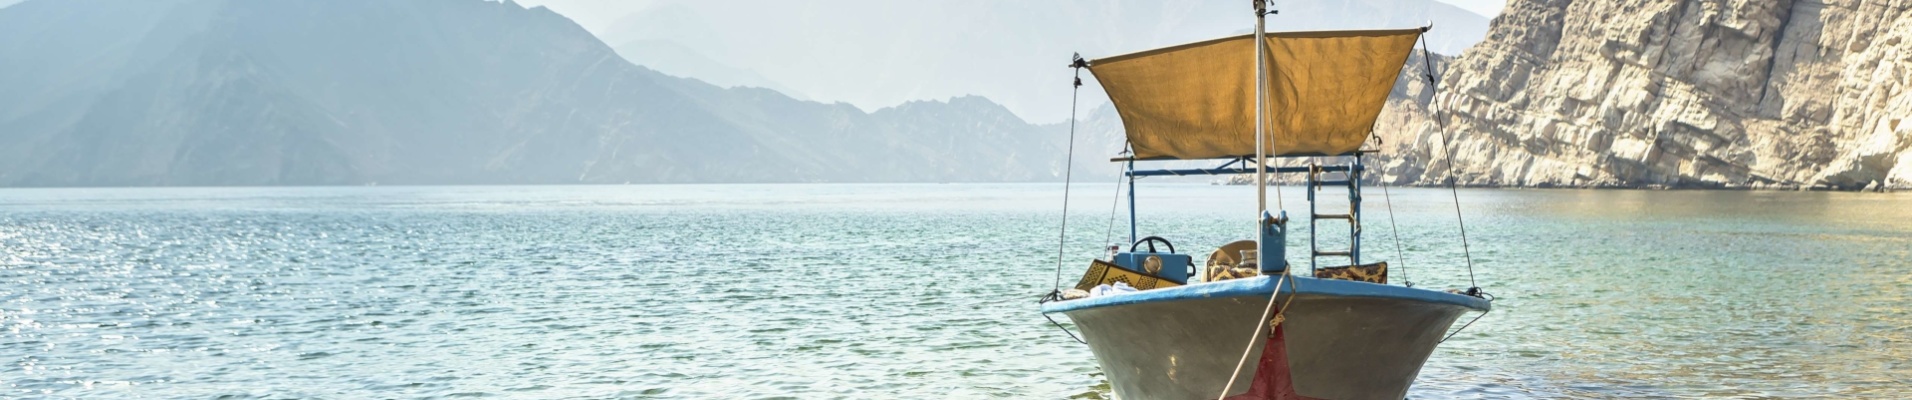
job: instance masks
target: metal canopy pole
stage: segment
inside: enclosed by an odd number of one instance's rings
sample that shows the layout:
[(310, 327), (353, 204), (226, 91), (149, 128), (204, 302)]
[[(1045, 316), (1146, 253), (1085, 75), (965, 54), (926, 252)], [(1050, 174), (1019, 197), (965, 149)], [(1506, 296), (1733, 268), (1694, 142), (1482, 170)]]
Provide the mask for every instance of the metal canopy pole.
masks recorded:
[(1128, 196), (1131, 234), (1128, 241), (1132, 244), (1135, 243), (1138, 237), (1135, 195), (1135, 190), (1134, 159), (1127, 162), (1128, 178)]
[(1349, 190), (1349, 219), (1351, 228), (1350, 235), (1350, 265), (1361, 265), (1361, 235), (1362, 229), (1361, 208), (1362, 197), (1360, 188), (1362, 160), (1360, 154), (1355, 154), (1351, 165), (1346, 173)]
[(1255, 225), (1254, 234), (1258, 256), (1256, 262), (1259, 267), (1265, 270), (1267, 264), (1263, 264), (1267, 254), (1261, 254), (1263, 231), (1263, 215), (1267, 213), (1266, 204), (1267, 182), (1266, 175), (1266, 148), (1264, 140), (1265, 107), (1263, 91), (1265, 84), (1265, 26), (1266, 4), (1264, 0), (1254, 0), (1256, 23), (1254, 35), (1255, 45), (1255, 112), (1256, 166), (1257, 210), (1254, 217)]

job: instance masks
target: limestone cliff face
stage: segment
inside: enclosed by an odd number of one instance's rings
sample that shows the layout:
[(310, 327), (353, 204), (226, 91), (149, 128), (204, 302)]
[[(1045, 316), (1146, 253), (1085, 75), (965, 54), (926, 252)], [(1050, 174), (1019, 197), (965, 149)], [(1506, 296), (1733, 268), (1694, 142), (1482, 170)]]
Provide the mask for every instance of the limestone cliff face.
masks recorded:
[(1405, 95), (1395, 101), (1378, 125), (1389, 179), (1399, 183), (1441, 183), (1452, 164), (1462, 185), (1562, 186), (1813, 187), (1823, 188), (1912, 187), (1912, 0), (1636, 0), (1632, 1), (1516, 0), (1493, 22), (1487, 39), (1449, 62), (1431, 106), (1455, 139), (1450, 146), (1437, 134), (1426, 103)]

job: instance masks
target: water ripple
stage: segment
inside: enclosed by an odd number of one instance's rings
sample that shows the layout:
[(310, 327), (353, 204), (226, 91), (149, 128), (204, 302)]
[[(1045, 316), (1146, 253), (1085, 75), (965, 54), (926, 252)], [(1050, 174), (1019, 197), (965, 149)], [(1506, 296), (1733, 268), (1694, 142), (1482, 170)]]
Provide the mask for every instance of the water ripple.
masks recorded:
[[(113, 189), (0, 191), (0, 360), (0, 397), (180, 397), (1107, 398), (1109, 389), (1086, 348), (1069, 341), (1035, 313), (1035, 299), (1053, 280), (1057, 190), (1049, 185), (768, 185), (484, 188)], [(1422, 373), (1414, 398), (1810, 397), (1912, 397), (1912, 267), (1912, 197), (1861, 194), (1554, 191), (1470, 191), (1465, 193), (1480, 282), (1501, 297), (1495, 312), (1442, 347)], [(1444, 191), (1394, 190), (1404, 250), (1397, 256), (1383, 226), (1369, 224), (1369, 255), (1396, 260), (1399, 274), (1425, 288), (1467, 285)], [(1252, 200), (1241, 188), (1165, 184), (1141, 195), (1143, 234), (1163, 234), (1187, 249), (1212, 248), (1248, 232), (1236, 221)], [(1072, 222), (1070, 261), (1092, 257), (1107, 231), (1107, 187), (1083, 186)]]

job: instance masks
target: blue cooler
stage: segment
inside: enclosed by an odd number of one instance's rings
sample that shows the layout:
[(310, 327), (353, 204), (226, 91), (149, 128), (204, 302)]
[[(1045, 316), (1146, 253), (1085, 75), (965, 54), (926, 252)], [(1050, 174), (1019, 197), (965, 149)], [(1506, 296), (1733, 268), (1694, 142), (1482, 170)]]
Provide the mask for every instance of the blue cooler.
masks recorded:
[[(1193, 268), (1192, 259), (1189, 255), (1172, 253), (1144, 252), (1123, 252), (1115, 255), (1113, 263), (1124, 268), (1152, 274), (1179, 284), (1187, 284), (1191, 268)], [(1159, 261), (1160, 271), (1151, 271), (1146, 268), (1150, 262), (1151, 257)]]

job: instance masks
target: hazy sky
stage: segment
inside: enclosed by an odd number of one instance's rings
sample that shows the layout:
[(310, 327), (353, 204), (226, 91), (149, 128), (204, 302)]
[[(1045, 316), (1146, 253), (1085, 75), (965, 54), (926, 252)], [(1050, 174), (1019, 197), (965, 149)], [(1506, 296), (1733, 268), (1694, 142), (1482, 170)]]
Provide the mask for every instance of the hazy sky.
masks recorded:
[[(522, 4), (528, 6), (544, 5), (569, 17), (586, 28), (595, 31), (603, 29), (620, 19), (654, 5), (657, 1), (645, 0), (515, 0)], [(1444, 3), (1450, 4), (1491, 18), (1497, 16), (1504, 7), (1506, 0), (1434, 0)], [(0, 0), (1, 4), (19, 0)]]
[(1438, 0), (1491, 18), (1499, 15), (1505, 5), (1506, 0)]
[[(1029, 76), (1058, 72), (1031, 66), (1030, 54), (1040, 52), (1043, 67), (1075, 50), (1094, 57), (1248, 31), (1240, 25), (1215, 26), (1211, 10), (1240, 0), (1173, 2), (1143, 2), (1063, 0), (1022, 0), (896, 2), (845, 0), (821, 0), (792, 3), (769, 1), (726, 1), (688, 6), (681, 0), (513, 0), (525, 6), (545, 6), (568, 17), (624, 53), (659, 56), (639, 64), (674, 75), (688, 76), (718, 84), (770, 87), (799, 98), (827, 102), (849, 102), (867, 111), (915, 100), (941, 100), (969, 94), (983, 95), (1034, 122), (1053, 122), (1066, 117), (1068, 93), (1046, 84), (1051, 80), (1031, 80)], [(1437, 1), (1489, 17), (1499, 14), (1506, 0), (1392, 0), (1397, 1)], [(1070, 16), (1058, 14), (1054, 9), (1070, 9), (1075, 18), (1108, 19), (1104, 22), (1062, 26)], [(800, 54), (783, 54), (787, 62), (766, 63), (761, 54), (801, 47)], [(1100, 94), (1092, 84), (1084, 94), (1086, 110), (1102, 104)], [(764, 31), (803, 36), (755, 40), (746, 39)], [(1297, 7), (1297, 2), (1342, 0), (1276, 0), (1277, 8)], [(648, 28), (699, 31), (686, 33), (631, 32)], [(697, 21), (654, 19), (659, 14), (688, 17)], [(634, 43), (633, 38), (654, 39), (670, 35), (669, 40)], [(993, 36), (963, 30), (977, 28), (995, 31)], [(1271, 21), (1271, 30), (1282, 30), (1283, 21)], [(1334, 27), (1338, 29), (1384, 28), (1380, 26)], [(976, 54), (992, 53), (984, 64)], [(738, 54), (739, 47), (752, 47), (747, 54)], [(1, 7), (22, 1), (0, 0)]]
[[(1066, 84), (1069, 72), (1062, 67), (1071, 51), (1092, 58), (1248, 32), (1253, 20), (1240, 0), (1165, 1), (1145, 0), (938, 1), (822, 0), (799, 2), (752, 0), (709, 2), (694, 0), (515, 0), (526, 6), (545, 6), (579, 23), (633, 62), (672, 75), (691, 77), (719, 85), (769, 87), (800, 98), (824, 102), (846, 102), (868, 111), (912, 101), (941, 100), (967, 95), (982, 95), (1035, 123), (1059, 122), (1067, 118), (1071, 96)], [(1276, 8), (1289, 11), (1270, 20), (1270, 30), (1369, 29), (1414, 27), (1439, 18), (1429, 15), (1432, 4), (1448, 4), (1478, 13), (1497, 13), (1502, 3), (1494, 0), (1367, 0), (1360, 3), (1386, 5), (1369, 13), (1331, 14), (1348, 0), (1276, 0)], [(1081, 110), (1091, 110), (1107, 101), (1093, 82), (1083, 88)], [(1435, 33), (1452, 34), (1463, 23)]]

